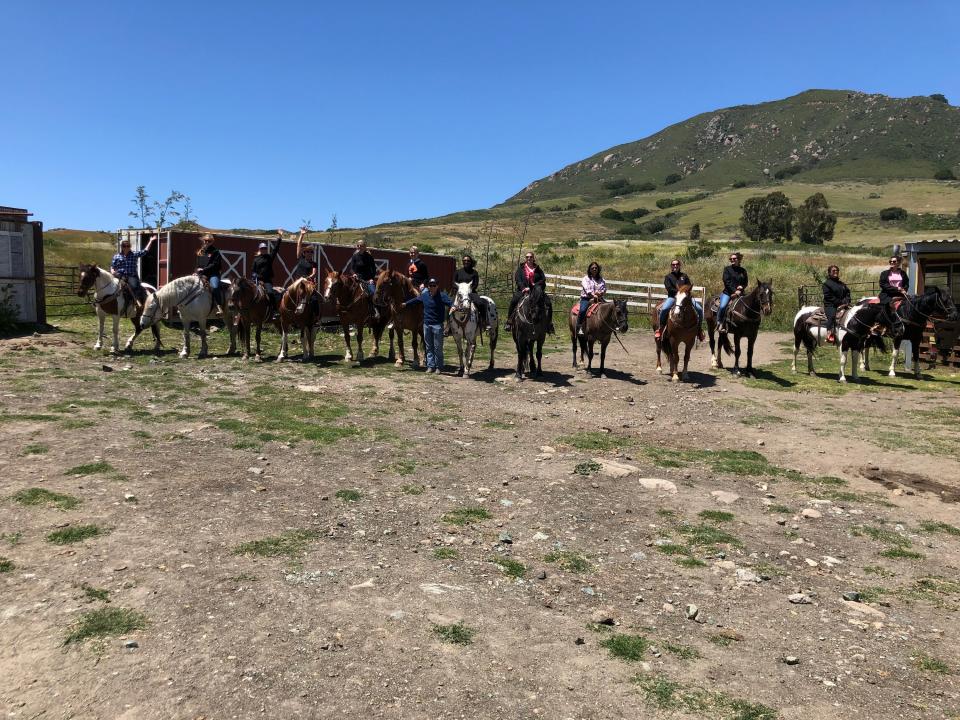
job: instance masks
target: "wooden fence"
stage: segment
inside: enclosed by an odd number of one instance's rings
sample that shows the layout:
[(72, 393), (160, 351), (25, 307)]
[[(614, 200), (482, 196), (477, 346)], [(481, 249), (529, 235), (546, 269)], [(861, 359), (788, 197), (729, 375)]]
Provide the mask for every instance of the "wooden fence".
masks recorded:
[[(607, 288), (607, 296), (616, 299), (627, 299), (628, 306), (652, 310), (656, 305), (668, 296), (662, 283), (649, 283), (629, 281), (605, 280)], [(548, 293), (556, 297), (579, 298), (582, 278), (569, 276), (546, 274)], [(703, 305), (705, 301), (705, 287), (695, 285), (692, 289), (693, 297)]]

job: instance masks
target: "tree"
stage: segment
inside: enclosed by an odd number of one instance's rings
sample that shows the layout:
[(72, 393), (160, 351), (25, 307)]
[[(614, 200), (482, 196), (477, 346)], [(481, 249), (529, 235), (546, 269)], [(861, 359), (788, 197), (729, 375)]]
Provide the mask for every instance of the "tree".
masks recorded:
[(766, 223), (767, 236), (777, 242), (788, 241), (792, 239), (792, 225), (794, 213), (794, 209), (786, 195), (779, 191), (768, 194), (765, 199)]
[(743, 210), (740, 222), (740, 227), (748, 238), (752, 241), (756, 242), (766, 238), (765, 216), (765, 198), (762, 196), (754, 196), (746, 200), (743, 205)]
[(665, 178), (664, 183), (666, 185), (670, 185), (679, 182), (684, 178), (679, 174), (674, 173), (669, 175)]
[(180, 218), (173, 229), (189, 231), (199, 231), (201, 228), (196, 218), (193, 214), (192, 200), (188, 195), (182, 195), (182, 206), (180, 212)]
[(941, 167), (936, 171), (934, 175), (934, 179), (940, 181), (956, 180), (956, 177), (950, 168), (946, 167)]
[(823, 194), (819, 192), (808, 197), (796, 212), (796, 217), (800, 242), (808, 244), (821, 245), (833, 239), (838, 214), (829, 210), (829, 206)]
[(136, 188), (136, 195), (131, 201), (135, 206), (135, 210), (129, 212), (130, 216), (137, 219), (141, 223), (141, 228), (156, 227), (161, 230), (165, 225), (168, 218), (176, 218), (181, 216), (181, 212), (176, 209), (177, 204), (189, 200), (186, 195), (173, 189), (163, 202), (157, 201), (149, 202), (150, 197), (146, 191), (145, 186), (141, 185)]
[(144, 184), (136, 187), (135, 196), (131, 201), (135, 206), (135, 210), (128, 212), (129, 216), (138, 220), (141, 228), (146, 228), (150, 226), (150, 219), (153, 213), (149, 201), (149, 196), (146, 191)]
[(700, 239), (701, 235), (701, 228), (699, 223), (695, 223), (691, 228), (689, 238), (692, 241), (696, 241)]
[(879, 213), (880, 221), (896, 221), (905, 220), (908, 214), (906, 210), (901, 207), (893, 206), (894, 207), (883, 208)]
[(929, 98), (934, 100), (945, 104), (949, 104), (949, 102), (945, 95), (940, 93), (930, 94)]
[(623, 221), (624, 218), (621, 212), (615, 209), (611, 208), (607, 208), (602, 210), (600, 214), (601, 218), (619, 221)]

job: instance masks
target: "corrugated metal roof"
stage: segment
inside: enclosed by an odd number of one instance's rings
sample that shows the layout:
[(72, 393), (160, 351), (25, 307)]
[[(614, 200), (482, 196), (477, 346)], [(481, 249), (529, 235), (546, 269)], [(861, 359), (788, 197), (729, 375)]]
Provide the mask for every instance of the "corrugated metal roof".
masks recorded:
[(25, 215), (32, 215), (26, 209), (16, 208), (5, 206), (0, 206), (0, 214)]

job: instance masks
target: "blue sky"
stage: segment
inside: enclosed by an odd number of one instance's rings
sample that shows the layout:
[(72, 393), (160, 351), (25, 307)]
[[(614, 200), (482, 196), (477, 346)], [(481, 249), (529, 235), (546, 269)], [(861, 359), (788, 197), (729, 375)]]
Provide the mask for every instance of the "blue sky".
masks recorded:
[(950, 2), (533, 2), (180, 2), (57, 2), (8, 0), (3, 5), (5, 32), (0, 117), (0, 204), (30, 208), (47, 226), (110, 230), (126, 226), (134, 188), (143, 183), (154, 197), (176, 189), (190, 195), (200, 222), (213, 227), (295, 227), (303, 217), (324, 228), (334, 212), (343, 226), (359, 226), (494, 205), (541, 176), (609, 146), (640, 138), (702, 111), (788, 96), (809, 88), (842, 88), (904, 96), (940, 93), (960, 104), (960, 77), (955, 38), (960, 6)]

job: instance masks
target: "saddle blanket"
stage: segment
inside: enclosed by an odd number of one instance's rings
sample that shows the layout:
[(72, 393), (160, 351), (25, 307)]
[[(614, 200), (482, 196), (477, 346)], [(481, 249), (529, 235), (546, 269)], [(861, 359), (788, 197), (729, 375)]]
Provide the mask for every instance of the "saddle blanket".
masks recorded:
[[(597, 310), (602, 303), (592, 303), (588, 306), (586, 316), (588, 318), (592, 316)], [(579, 303), (575, 303), (571, 308), (571, 314), (575, 316), (579, 316)]]

